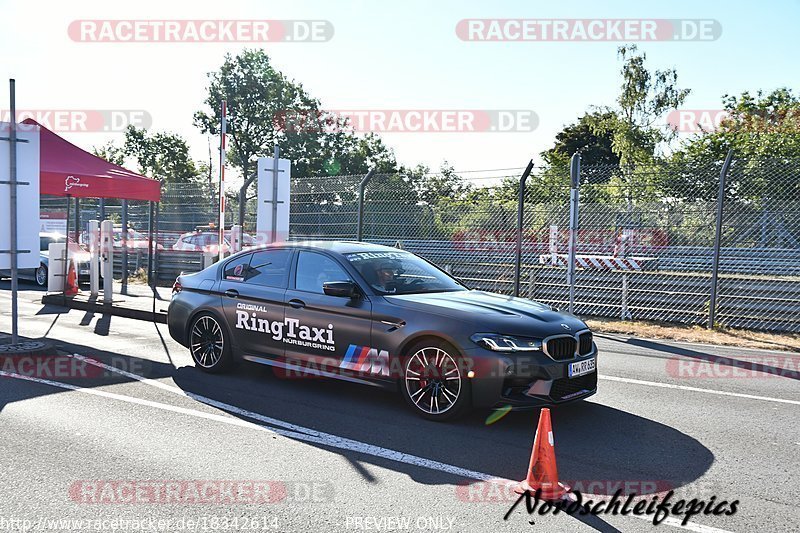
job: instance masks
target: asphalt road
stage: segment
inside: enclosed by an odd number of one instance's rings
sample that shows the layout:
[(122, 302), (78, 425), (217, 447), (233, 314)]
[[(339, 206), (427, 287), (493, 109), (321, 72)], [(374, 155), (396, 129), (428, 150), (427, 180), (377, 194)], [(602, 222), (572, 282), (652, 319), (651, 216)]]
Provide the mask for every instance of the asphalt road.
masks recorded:
[[(504, 483), (480, 481), (487, 478), (522, 479), (528, 464), (538, 412), (512, 413), (487, 426), (485, 410), (448, 425), (425, 421), (408, 412), (400, 397), (367, 387), (327, 380), (282, 380), (268, 368), (247, 364), (222, 377), (196, 371), (187, 350), (171, 340), (165, 326), (41, 305), (42, 293), (26, 285), (20, 297), (21, 334), (54, 339), (66, 353), (92, 357), (118, 369), (113, 372), (84, 364), (51, 375), (41, 369), (32, 381), (0, 376), (0, 530), (205, 531), (537, 531), (703, 531), (798, 530), (800, 414), (800, 354), (772, 352), (599, 336), (599, 392), (590, 400), (552, 410), (559, 477), (599, 498), (623, 487), (652, 497), (674, 488), (673, 499), (740, 500), (733, 516), (696, 515), (683, 527), (678, 520), (653, 526), (652, 517), (612, 516), (528, 515), (521, 504), (504, 520), (516, 497)], [(0, 332), (11, 331), (9, 282), (0, 282)]]

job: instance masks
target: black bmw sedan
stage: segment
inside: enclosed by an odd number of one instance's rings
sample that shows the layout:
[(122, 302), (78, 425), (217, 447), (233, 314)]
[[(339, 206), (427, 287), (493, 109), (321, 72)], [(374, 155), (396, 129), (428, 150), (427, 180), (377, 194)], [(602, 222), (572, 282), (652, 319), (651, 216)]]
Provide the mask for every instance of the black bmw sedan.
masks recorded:
[(472, 290), (433, 264), (407, 251), (373, 244), (354, 242), (309, 241), (282, 243), (240, 252), (195, 274), (182, 275), (176, 280), (168, 313), (169, 334), (189, 349), (196, 365), (206, 372), (223, 372), (241, 359), (276, 367), (281, 375), (313, 378), (328, 377), (398, 390), (413, 410), (429, 420), (448, 420), (471, 408), (519, 409), (564, 403), (588, 397), (597, 391), (596, 348), (590, 331), (582, 320), (531, 300)]

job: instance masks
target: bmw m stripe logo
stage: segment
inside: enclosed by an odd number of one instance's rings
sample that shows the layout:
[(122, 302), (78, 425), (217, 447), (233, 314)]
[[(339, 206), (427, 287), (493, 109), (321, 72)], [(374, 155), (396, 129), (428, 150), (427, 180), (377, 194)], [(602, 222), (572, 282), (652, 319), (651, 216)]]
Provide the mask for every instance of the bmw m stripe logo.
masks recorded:
[(365, 372), (373, 375), (388, 376), (390, 372), (389, 365), (389, 356), (388, 351), (365, 346), (361, 346), (350, 344), (340, 366), (342, 368), (359, 372)]

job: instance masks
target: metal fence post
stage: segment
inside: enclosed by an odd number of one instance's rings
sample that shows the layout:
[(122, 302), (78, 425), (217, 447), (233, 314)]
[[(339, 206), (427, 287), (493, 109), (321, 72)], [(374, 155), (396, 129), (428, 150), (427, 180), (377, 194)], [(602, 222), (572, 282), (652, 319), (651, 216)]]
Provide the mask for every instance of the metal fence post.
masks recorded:
[(371, 179), (375, 172), (375, 168), (369, 170), (359, 184), (358, 189), (358, 199), (357, 222), (357, 230), (356, 241), (362, 241), (363, 235), (364, 202), (365, 187)]
[(15, 79), (9, 79), (10, 91), (10, 108), (9, 157), (10, 219), (10, 265), (12, 300), (12, 344), (18, 344), (18, 273), (17, 204), (17, 134), (15, 88)]
[(77, 195), (74, 199), (75, 213), (74, 226), (74, 230), (75, 234), (74, 241), (78, 245), (80, 241), (80, 228), (81, 224), (80, 217), (80, 199)]
[(569, 240), (568, 254), (567, 277), (569, 288), (569, 292), (568, 313), (574, 313), (576, 263), (576, 255), (579, 209), (580, 161), (580, 154), (576, 152), (571, 158), (570, 163), (570, 179), (571, 183), (570, 194), (570, 217)]
[(716, 315), (716, 308), (718, 293), (718, 275), (721, 245), (722, 222), (726, 181), (727, 176), (733, 155), (733, 149), (729, 149), (727, 154), (720, 175), (717, 208), (714, 247), (713, 254), (711, 278), (710, 299), (708, 325), (708, 329), (712, 329), (715, 327)]
[(154, 229), (153, 225), (154, 211), (154, 202), (149, 200), (148, 225), (148, 240), (147, 269), (147, 281), (149, 286), (153, 287), (152, 279), (153, 259), (153, 249), (155, 245), (154, 238)]
[(65, 241), (65, 246), (64, 259), (62, 271), (62, 293), (63, 305), (66, 306), (66, 282), (68, 274), (69, 250), (69, 226), (71, 203), (71, 195), (67, 194), (66, 197), (66, 218)]
[(155, 247), (153, 251), (153, 287), (157, 287), (159, 280), (159, 256), (158, 249), (159, 223), (160, 201), (155, 203), (154, 224), (154, 231), (156, 238), (156, 242)]
[(520, 179), (518, 194), (517, 217), (516, 237), (515, 258), (514, 283), (514, 296), (518, 298), (520, 289), (521, 267), (522, 238), (523, 228), (524, 203), (525, 189), (526, 182), (533, 168), (533, 161), (531, 158)]
[(122, 281), (121, 294), (127, 294), (128, 272), (128, 200), (122, 200), (121, 227), (122, 261), (121, 283)]

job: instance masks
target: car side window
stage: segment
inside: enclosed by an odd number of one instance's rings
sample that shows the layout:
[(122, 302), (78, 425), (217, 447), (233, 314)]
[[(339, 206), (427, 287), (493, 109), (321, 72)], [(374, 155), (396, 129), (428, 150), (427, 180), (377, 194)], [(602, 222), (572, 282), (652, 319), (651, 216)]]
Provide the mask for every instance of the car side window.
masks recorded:
[(296, 290), (324, 294), (323, 287), (323, 283), (331, 281), (352, 281), (352, 279), (342, 267), (332, 259), (322, 254), (313, 252), (301, 251), (298, 258), (295, 285)]
[(237, 281), (242, 282), (247, 280), (248, 274), (248, 267), (252, 257), (252, 254), (245, 254), (232, 260), (225, 265), (223, 275), (223, 280), (232, 281)]
[(271, 287), (286, 288), (287, 284), (290, 264), (291, 250), (283, 249), (276, 250), (264, 250), (253, 253), (249, 266), (247, 278), (247, 283)]

